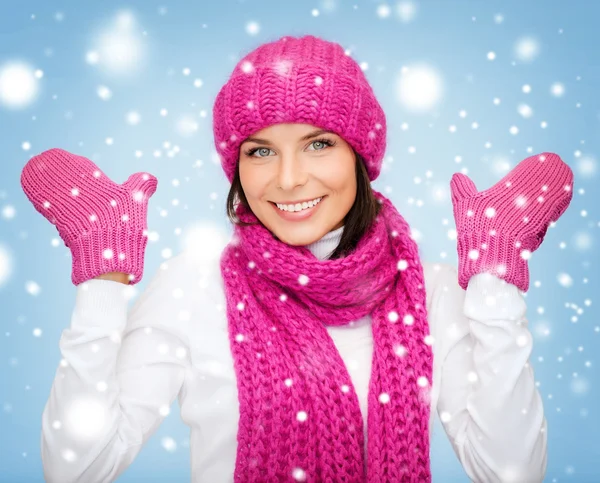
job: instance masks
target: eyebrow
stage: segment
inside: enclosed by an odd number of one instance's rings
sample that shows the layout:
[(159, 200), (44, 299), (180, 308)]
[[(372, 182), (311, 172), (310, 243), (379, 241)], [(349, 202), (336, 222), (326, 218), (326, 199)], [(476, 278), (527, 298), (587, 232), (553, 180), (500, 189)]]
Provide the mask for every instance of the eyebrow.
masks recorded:
[[(313, 131), (302, 137), (299, 141), (304, 141), (322, 134), (336, 134), (332, 131), (320, 129)], [(268, 145), (274, 144), (268, 140), (260, 138), (249, 137), (242, 143), (251, 142)]]

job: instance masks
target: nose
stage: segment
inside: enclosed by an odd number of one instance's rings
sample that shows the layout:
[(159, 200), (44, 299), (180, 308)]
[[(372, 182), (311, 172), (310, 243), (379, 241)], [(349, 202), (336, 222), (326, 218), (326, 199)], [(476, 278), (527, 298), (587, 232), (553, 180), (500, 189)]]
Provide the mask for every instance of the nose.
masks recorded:
[(278, 187), (285, 191), (292, 191), (297, 186), (301, 186), (306, 183), (307, 173), (304, 164), (295, 156), (291, 154), (281, 156), (278, 166), (277, 179)]

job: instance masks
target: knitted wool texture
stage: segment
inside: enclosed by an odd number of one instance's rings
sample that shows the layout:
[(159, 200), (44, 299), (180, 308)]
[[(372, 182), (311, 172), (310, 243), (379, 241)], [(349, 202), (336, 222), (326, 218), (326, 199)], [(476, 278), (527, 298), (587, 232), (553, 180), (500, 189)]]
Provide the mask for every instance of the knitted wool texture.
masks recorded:
[(276, 41), (261, 45), (241, 59), (236, 66), (230, 78), (217, 95), (213, 108), (213, 126), (215, 146), (227, 178), (232, 182), (239, 154), (239, 148), (244, 139), (263, 128), (278, 123), (309, 123), (337, 133), (363, 157), (371, 182), (379, 176), (386, 145), (386, 122), (385, 115), (359, 65), (336, 43), (327, 41), (311, 35), (298, 38), (285, 36)]
[(461, 173), (454, 173), (451, 182), (452, 201), (458, 236), (457, 244), (459, 285), (466, 290), (470, 278), (477, 273), (488, 272), (516, 286), (523, 291), (527, 291), (529, 286), (528, 260), (531, 254), (540, 246), (551, 222), (557, 221), (567, 209), (573, 196), (573, 171), (556, 153), (545, 152), (525, 159), (489, 189), (479, 192), (471, 178)]
[[(249, 210), (239, 203), (235, 211), (239, 219), (255, 225), (235, 227), (234, 236), (220, 259), (226, 294), (229, 336), (237, 379), (240, 412), (237, 455), (234, 476), (236, 482), (275, 482), (286, 481), (373, 482), (430, 481), (429, 440), (430, 390), (433, 356), (429, 342), (423, 271), (415, 242), (411, 239), (409, 226), (386, 197), (374, 192), (384, 207), (352, 253), (339, 260), (317, 260), (306, 247), (290, 246), (276, 238)], [(360, 67), (338, 44), (309, 35), (298, 38), (288, 36), (260, 46), (240, 60), (228, 82), (219, 90), (213, 110), (214, 140), (228, 181), (233, 181), (241, 143), (257, 131), (277, 123), (308, 123), (337, 133), (361, 155), (371, 181), (378, 178), (386, 145), (386, 117)], [(368, 400), (368, 448), (365, 456), (363, 424), (358, 398), (346, 368), (325, 326), (346, 325), (370, 313), (372, 318), (374, 348)]]
[(20, 180), (24, 192), (37, 211), (55, 226), (65, 245), (72, 251), (71, 279), (74, 286), (108, 272), (121, 272), (129, 274), (129, 284), (134, 285), (141, 281), (144, 268), (144, 256), (147, 243), (147, 213), (149, 198), (155, 193), (158, 182), (155, 176), (146, 172), (133, 173), (123, 184), (116, 184), (94, 163), (86, 157), (74, 154), (59, 148), (52, 148), (32, 157), (23, 168)]
[[(408, 224), (386, 197), (374, 190), (375, 195), (383, 204), (382, 210), (351, 253), (344, 258), (319, 261), (306, 247), (289, 245), (279, 240), (262, 224), (235, 227), (234, 237), (221, 256), (221, 272), (225, 283), (229, 334), (237, 380), (240, 409), (237, 456), (234, 477), (235, 482), (307, 481), (312, 482), (430, 482), (429, 437), (430, 396), (433, 360), (426, 309), (426, 297), (423, 272), (416, 243), (411, 237)], [(373, 356), (368, 398), (367, 437), (367, 459), (364, 454), (363, 422), (356, 392), (344, 363), (325, 327), (346, 325), (369, 314), (372, 318)], [(239, 203), (236, 212), (242, 221), (257, 222), (255, 215)]]

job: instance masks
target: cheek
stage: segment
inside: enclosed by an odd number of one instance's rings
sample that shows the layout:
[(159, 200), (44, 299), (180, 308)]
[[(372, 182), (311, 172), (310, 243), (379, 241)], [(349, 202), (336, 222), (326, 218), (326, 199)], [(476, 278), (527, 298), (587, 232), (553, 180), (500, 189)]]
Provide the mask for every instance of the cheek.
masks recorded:
[(339, 162), (328, 165), (325, 163), (319, 167), (318, 173), (316, 176), (324, 186), (326, 186), (333, 191), (344, 193), (348, 191), (353, 191), (356, 189), (355, 184), (356, 184), (354, 164), (346, 162)]
[(259, 175), (259, 171), (243, 164), (240, 164), (240, 181), (245, 194), (248, 199), (260, 197), (262, 191), (264, 187), (264, 177)]

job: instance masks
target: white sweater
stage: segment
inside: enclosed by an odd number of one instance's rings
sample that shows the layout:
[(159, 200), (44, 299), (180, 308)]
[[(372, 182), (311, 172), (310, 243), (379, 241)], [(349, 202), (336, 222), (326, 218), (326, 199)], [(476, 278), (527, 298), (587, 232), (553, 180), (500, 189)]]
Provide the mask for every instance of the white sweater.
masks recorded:
[[(93, 279), (77, 286), (70, 327), (63, 331), (60, 342), (62, 356), (43, 415), (41, 447), (46, 482), (112, 482), (127, 468), (167, 414), (174, 399), (178, 397), (183, 421), (191, 428), (191, 481), (212, 483), (231, 482), (235, 465), (239, 411), (235, 373), (228, 339), (225, 295), (217, 255), (202, 261), (185, 251), (163, 263), (128, 312), (128, 302), (136, 288), (113, 281)], [(466, 291), (458, 285), (457, 272), (452, 265), (423, 262), (428, 314), (434, 357), (430, 429), (436, 412), (468, 477), (475, 482), (540, 482), (546, 473), (547, 435), (542, 400), (535, 386), (533, 370), (528, 361), (532, 348), (532, 337), (527, 325), (525, 300), (517, 287), (485, 273), (472, 277)], [(367, 399), (373, 344), (369, 316), (345, 327), (327, 327), (348, 369), (359, 399), (366, 430)], [(307, 247), (320, 260), (328, 257), (339, 242), (344, 226)]]

